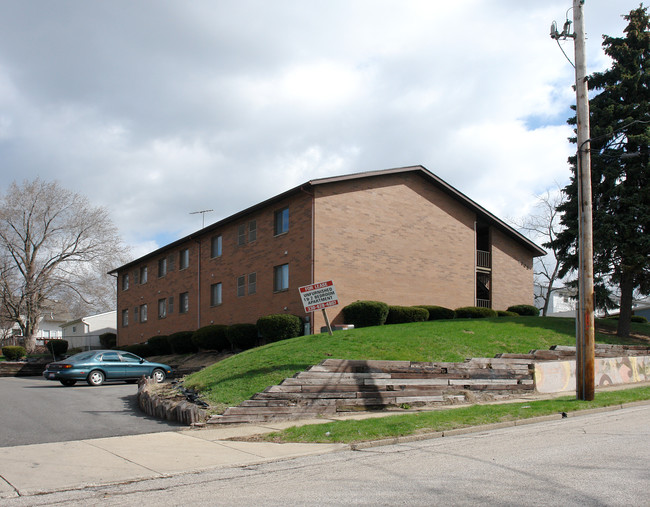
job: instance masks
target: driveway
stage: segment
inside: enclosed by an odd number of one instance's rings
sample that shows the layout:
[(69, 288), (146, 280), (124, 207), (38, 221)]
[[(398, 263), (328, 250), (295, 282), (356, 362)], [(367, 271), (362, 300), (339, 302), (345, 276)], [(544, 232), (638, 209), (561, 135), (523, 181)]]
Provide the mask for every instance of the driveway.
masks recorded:
[(184, 428), (181, 424), (151, 418), (138, 410), (136, 397), (138, 385), (121, 383), (109, 384), (93, 387), (80, 383), (72, 387), (64, 387), (58, 382), (48, 381), (39, 377), (9, 377), (0, 379), (0, 447), (41, 443), (57, 442), (116, 436), (141, 434), (174, 430)]

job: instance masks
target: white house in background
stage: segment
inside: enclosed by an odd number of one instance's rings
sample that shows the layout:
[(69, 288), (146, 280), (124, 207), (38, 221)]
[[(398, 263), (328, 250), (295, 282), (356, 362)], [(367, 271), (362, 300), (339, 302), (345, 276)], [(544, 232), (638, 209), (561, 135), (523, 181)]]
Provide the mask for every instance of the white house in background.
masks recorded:
[(95, 349), (101, 348), (99, 336), (105, 333), (117, 333), (117, 311), (110, 311), (103, 313), (86, 317), (63, 323), (60, 327), (62, 330), (62, 338), (68, 341), (68, 348), (80, 348), (84, 350)]
[[(59, 339), (63, 338), (63, 333), (60, 325), (64, 323), (70, 318), (70, 314), (60, 314), (48, 311), (42, 315), (39, 321), (37, 331), (35, 335), (36, 339), (36, 345), (44, 345), (47, 340), (54, 339)], [(21, 343), (23, 339), (20, 328), (17, 323), (9, 323), (7, 327), (2, 329), (3, 343), (12, 344), (17, 344)]]
[[(575, 297), (575, 290), (566, 287), (562, 287), (552, 293), (547, 310), (547, 316), (554, 317), (576, 317), (577, 300)], [(541, 310), (543, 307), (544, 301), (541, 296), (542, 292), (542, 287), (536, 285), (534, 286), (535, 296), (535, 305)]]

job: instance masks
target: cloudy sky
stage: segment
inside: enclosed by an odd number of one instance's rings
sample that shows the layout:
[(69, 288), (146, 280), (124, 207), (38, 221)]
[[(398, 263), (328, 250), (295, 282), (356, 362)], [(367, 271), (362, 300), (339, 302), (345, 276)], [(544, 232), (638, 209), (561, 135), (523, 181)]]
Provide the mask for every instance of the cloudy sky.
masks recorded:
[[(105, 206), (136, 257), (201, 228), (201, 215), (191, 212), (213, 208), (205, 217), (206, 225), (311, 179), (355, 172), (421, 164), (501, 218), (517, 218), (529, 213), (537, 195), (569, 180), (570, 129), (565, 123), (576, 97), (571, 87), (575, 72), (548, 31), (553, 19), (562, 25), (572, 0), (110, 0), (1, 0), (0, 15), (0, 192), (12, 182), (41, 177), (88, 196), (94, 204)], [(626, 21), (620, 16), (639, 6), (639, 0), (587, 0), (585, 6), (589, 74), (610, 65), (601, 48), (602, 34), (621, 36)], [(561, 43), (573, 61), (573, 40)]]

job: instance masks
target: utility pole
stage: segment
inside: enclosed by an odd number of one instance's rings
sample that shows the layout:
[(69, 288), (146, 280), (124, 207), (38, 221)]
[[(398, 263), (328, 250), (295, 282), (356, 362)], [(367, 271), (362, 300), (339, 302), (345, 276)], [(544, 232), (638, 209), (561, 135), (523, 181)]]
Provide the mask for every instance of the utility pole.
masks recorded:
[(587, 72), (585, 49), (585, 24), (583, 14), (584, 0), (573, 0), (573, 15), (575, 30), (575, 56), (577, 131), (577, 162), (579, 217), (579, 299), (576, 343), (577, 347), (576, 378), (576, 388), (577, 400), (594, 400), (595, 382), (594, 276), (593, 271), (593, 236), (590, 144), (589, 110)]
[(595, 338), (594, 303), (593, 246), (592, 200), (591, 179), (589, 108), (585, 40), (585, 25), (583, 11), (585, 0), (573, 0), (573, 22), (576, 30), (572, 35), (569, 31), (571, 22), (567, 19), (562, 32), (558, 31), (555, 21), (551, 27), (551, 37), (557, 41), (568, 38), (574, 38), (575, 56), (575, 72), (577, 139), (576, 169), (579, 207), (579, 236), (578, 240), (579, 258), (579, 271), (578, 275), (579, 297), (576, 324), (576, 392), (578, 400), (590, 401), (594, 399), (595, 389)]

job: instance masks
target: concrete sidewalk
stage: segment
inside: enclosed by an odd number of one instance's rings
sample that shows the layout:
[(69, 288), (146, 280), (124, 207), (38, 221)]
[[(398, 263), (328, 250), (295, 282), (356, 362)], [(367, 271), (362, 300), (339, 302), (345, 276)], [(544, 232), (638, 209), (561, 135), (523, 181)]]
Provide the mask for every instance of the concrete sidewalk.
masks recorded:
[[(228, 441), (234, 437), (243, 437), (275, 431), (296, 425), (296, 421), (265, 424), (178, 431), (54, 443), (39, 444), (0, 448), (0, 499), (96, 486), (158, 478), (184, 473), (190, 473), (223, 466), (244, 466), (269, 461), (330, 452), (351, 447), (345, 444), (279, 444), (260, 442)], [(300, 423), (326, 422), (321, 419)]]

